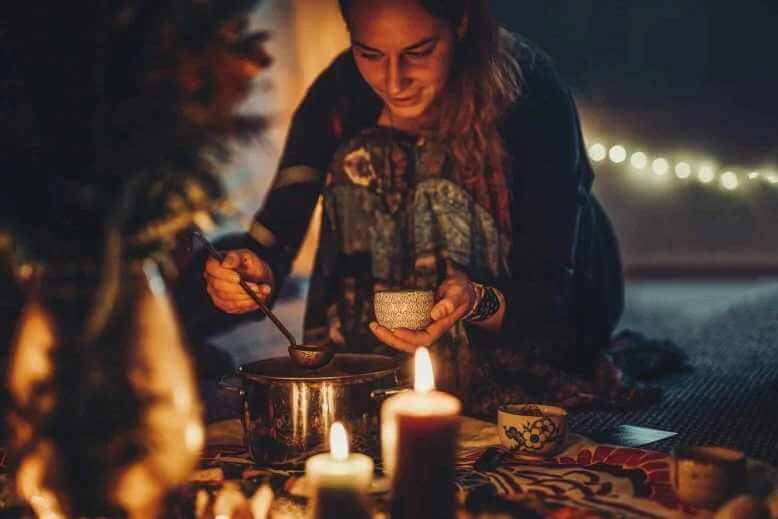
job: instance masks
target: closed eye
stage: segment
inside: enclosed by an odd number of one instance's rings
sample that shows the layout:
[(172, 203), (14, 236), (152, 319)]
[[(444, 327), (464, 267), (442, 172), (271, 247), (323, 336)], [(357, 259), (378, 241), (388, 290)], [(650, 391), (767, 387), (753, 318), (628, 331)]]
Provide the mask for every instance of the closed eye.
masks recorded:
[(375, 61), (380, 60), (383, 56), (381, 53), (370, 51), (357, 47), (355, 47), (356, 54), (360, 57), (371, 61)]
[(431, 48), (419, 51), (406, 51), (406, 55), (412, 58), (422, 58), (431, 55), (434, 50), (434, 47), (431, 47)]
[(426, 57), (432, 54), (435, 50), (437, 46), (437, 41), (429, 41), (422, 45), (405, 51), (405, 55), (406, 55), (412, 58), (421, 58)]

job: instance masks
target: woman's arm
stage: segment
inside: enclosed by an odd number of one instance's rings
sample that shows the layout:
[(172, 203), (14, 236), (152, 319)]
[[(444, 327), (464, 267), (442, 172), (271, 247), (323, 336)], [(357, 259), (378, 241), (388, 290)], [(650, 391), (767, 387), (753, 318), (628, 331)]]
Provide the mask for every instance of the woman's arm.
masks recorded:
[(510, 277), (496, 284), (505, 299), (505, 310), (501, 329), (510, 341), (520, 337), (574, 337), (576, 324), (573, 300), (573, 278), (581, 209), (587, 201), (592, 176), (586, 155), (577, 114), (573, 99), (546, 56), (538, 55), (532, 67), (525, 71), (525, 95), (506, 118), (503, 135), (514, 163), (512, 218), (513, 240), (509, 263), (511, 270)]
[(294, 114), (278, 170), (264, 204), (255, 216), (248, 234), (248, 246), (269, 263), (278, 286), (282, 284), (301, 245), (325, 180), (326, 170), (340, 142), (366, 125), (374, 123), (380, 112), (380, 101), (361, 77), (350, 51), (344, 51), (317, 79)]

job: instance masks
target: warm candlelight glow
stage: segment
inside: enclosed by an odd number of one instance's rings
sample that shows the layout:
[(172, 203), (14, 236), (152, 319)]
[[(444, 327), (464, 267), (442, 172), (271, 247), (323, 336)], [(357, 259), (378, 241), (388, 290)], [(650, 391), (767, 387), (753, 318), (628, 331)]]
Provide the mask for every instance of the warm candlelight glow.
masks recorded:
[(414, 377), (414, 390), (421, 393), (427, 393), (435, 389), (434, 377), (430, 355), (428, 349), (420, 346), (415, 353), (414, 366), (415, 370)]
[(315, 454), (305, 462), (305, 474), (306, 486), (310, 495), (308, 519), (324, 519), (332, 517), (349, 517), (362, 518), (370, 517), (366, 510), (363, 495), (368, 491), (373, 477), (374, 467), (373, 461), (368, 455), (357, 453), (350, 454), (346, 431), (342, 423), (334, 421), (329, 431), (330, 453)]
[(349, 445), (346, 431), (341, 422), (334, 422), (331, 427), (330, 432), (330, 451), (331, 455), (335, 460), (344, 461), (348, 459), (349, 455)]

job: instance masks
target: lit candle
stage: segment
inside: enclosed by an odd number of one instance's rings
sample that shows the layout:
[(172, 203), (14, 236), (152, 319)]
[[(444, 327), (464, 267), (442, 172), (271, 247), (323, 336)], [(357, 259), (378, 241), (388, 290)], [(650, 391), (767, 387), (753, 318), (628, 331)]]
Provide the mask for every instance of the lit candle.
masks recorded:
[(395, 395), (385, 401), (381, 410), (381, 434), (382, 452), (385, 474), (393, 480), (392, 517), (407, 518), (450, 518), (455, 515), (454, 486), (454, 468), (461, 402), (454, 396), (435, 390), (432, 366), (428, 350), (420, 347), (416, 350), (414, 366), (414, 390)]
[(345, 429), (340, 422), (334, 422), (330, 429), (330, 452), (316, 455), (307, 460), (305, 468), (306, 479), (311, 498), (310, 515), (315, 518), (344, 517), (366, 518), (370, 516), (364, 497), (372, 481), (374, 465), (373, 460), (368, 456), (356, 453), (349, 453), (349, 444)]

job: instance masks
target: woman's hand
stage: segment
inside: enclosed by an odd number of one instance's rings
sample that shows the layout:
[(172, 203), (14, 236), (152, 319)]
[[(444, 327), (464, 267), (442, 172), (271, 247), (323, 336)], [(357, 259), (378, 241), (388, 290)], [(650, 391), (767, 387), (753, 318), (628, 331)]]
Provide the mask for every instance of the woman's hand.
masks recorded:
[(272, 293), (274, 284), (273, 275), (268, 265), (249, 249), (241, 249), (228, 252), (221, 263), (213, 257), (208, 258), (203, 275), (206, 281), (207, 291), (216, 307), (229, 314), (242, 314), (257, 309), (257, 305), (239, 284), (241, 277), (262, 301), (266, 302)]
[(468, 279), (461, 277), (448, 277), (439, 287), (436, 294), (437, 303), (432, 307), (431, 314), (432, 323), (424, 329), (416, 331), (402, 328), (393, 331), (381, 326), (376, 322), (371, 322), (369, 326), (374, 335), (382, 342), (398, 350), (410, 353), (414, 352), (418, 347), (428, 346), (434, 343), (468, 312), (475, 302), (475, 293)]

